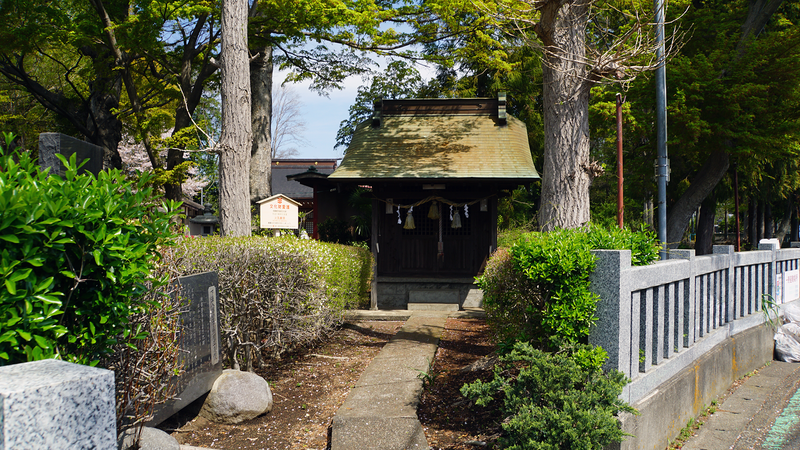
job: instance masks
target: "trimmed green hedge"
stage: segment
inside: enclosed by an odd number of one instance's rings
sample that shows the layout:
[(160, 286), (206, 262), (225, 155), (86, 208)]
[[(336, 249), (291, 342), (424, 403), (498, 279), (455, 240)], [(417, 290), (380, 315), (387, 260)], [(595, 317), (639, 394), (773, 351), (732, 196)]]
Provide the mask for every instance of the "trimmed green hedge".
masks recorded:
[(601, 368), (607, 356), (603, 348), (587, 345), (590, 328), (596, 320), (595, 313), (599, 297), (590, 290), (589, 277), (595, 267), (595, 259), (591, 253), (592, 249), (631, 249), (634, 265), (648, 264), (657, 258), (659, 247), (653, 234), (591, 226), (586, 229), (562, 230), (546, 233), (530, 233), (519, 235), (509, 249), (500, 248), (491, 258), (478, 283), (484, 291), (484, 307), (487, 313), (487, 320), (500, 343), (501, 365), (495, 368), (494, 378), (487, 382), (479, 381), (462, 387), (461, 393), (484, 405), (493, 401), (501, 401), (503, 435), (500, 439), (501, 448), (554, 450), (581, 449), (601, 449), (609, 444), (624, 439), (616, 418), (621, 411), (635, 412), (618, 397), (628, 380), (616, 369), (604, 373)]
[(249, 369), (261, 363), (265, 357), (279, 358), (284, 353), (319, 339), (342, 321), (345, 310), (367, 306), (369, 302), (368, 291), (371, 274), (372, 256), (367, 249), (289, 237), (275, 238), (254, 237), (238, 238), (185, 238), (172, 250), (165, 254), (165, 262), (170, 271), (186, 274), (218, 271), (220, 283), (220, 315), (223, 338), (223, 350), (231, 367), (243, 365)]
[(546, 233), (533, 232), (521, 235), (508, 250), (500, 248), (490, 259), (484, 274), (477, 280), (484, 293), (484, 304), (490, 325), (499, 341), (508, 342), (519, 340), (533, 343), (537, 348), (554, 350), (568, 343), (586, 342), (591, 325), (596, 321), (595, 313), (598, 296), (590, 291), (589, 278), (595, 266), (595, 260), (591, 253), (592, 249), (631, 249), (633, 265), (645, 265), (657, 259), (659, 249), (654, 234), (592, 226), (587, 229), (562, 230)]

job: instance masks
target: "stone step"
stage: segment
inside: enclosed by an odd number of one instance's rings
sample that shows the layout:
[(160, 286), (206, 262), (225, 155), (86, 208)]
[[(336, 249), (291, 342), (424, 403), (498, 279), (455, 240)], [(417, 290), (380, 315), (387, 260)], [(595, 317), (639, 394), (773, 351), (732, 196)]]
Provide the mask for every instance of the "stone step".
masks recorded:
[(474, 289), (470, 289), (465, 300), (464, 301), (462, 306), (465, 308), (481, 308), (483, 305), (483, 290), (476, 288), (472, 288)]
[(431, 303), (427, 302), (421, 303), (415, 303), (409, 302), (407, 308), (408, 310), (425, 311), (460, 311), (460, 305), (457, 303)]

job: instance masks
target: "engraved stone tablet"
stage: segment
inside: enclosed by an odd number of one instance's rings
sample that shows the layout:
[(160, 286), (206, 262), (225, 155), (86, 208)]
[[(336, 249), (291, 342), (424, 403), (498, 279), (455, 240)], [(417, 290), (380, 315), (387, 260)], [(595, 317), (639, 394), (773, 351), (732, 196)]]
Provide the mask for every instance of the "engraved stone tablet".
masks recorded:
[(222, 373), (222, 367), (220, 351), (219, 310), (217, 294), (218, 288), (218, 277), (215, 271), (178, 278), (180, 286), (179, 295), (189, 302), (181, 316), (180, 345), (184, 372), (177, 379), (178, 386), (176, 399), (158, 407), (153, 418), (147, 425), (155, 426), (209, 391), (217, 377)]

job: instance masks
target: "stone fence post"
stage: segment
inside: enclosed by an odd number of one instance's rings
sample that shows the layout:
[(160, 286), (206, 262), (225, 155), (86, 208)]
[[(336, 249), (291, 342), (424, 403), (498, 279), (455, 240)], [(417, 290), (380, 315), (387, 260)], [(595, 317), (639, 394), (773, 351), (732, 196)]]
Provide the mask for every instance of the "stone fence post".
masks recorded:
[(0, 367), (0, 450), (29, 449), (117, 450), (114, 375), (112, 371), (55, 360), (43, 360)]
[[(778, 301), (776, 293), (776, 279), (777, 253), (780, 249), (780, 243), (775, 239), (763, 239), (758, 245), (758, 250), (771, 251), (771, 262), (768, 264), (767, 293), (774, 301)], [(762, 299), (760, 296), (757, 300), (757, 311), (763, 311)]]
[(599, 295), (601, 299), (598, 303), (596, 314), (598, 319), (589, 336), (589, 342), (593, 345), (599, 345), (607, 352), (609, 357), (605, 364), (604, 369), (616, 369), (622, 372), (629, 378), (638, 371), (638, 354), (636, 359), (631, 359), (631, 334), (632, 312), (631, 295), (626, 273), (631, 267), (631, 250), (593, 250), (592, 254), (596, 257), (596, 267), (590, 278), (591, 288), (593, 292)]

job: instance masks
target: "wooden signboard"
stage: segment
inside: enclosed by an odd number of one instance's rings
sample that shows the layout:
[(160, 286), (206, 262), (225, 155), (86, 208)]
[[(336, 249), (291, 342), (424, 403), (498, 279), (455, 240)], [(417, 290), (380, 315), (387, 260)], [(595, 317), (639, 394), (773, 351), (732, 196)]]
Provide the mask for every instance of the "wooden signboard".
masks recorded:
[(260, 227), (268, 229), (297, 229), (299, 224), (298, 217), (298, 210), (300, 203), (282, 194), (278, 194), (258, 202), (260, 210)]

